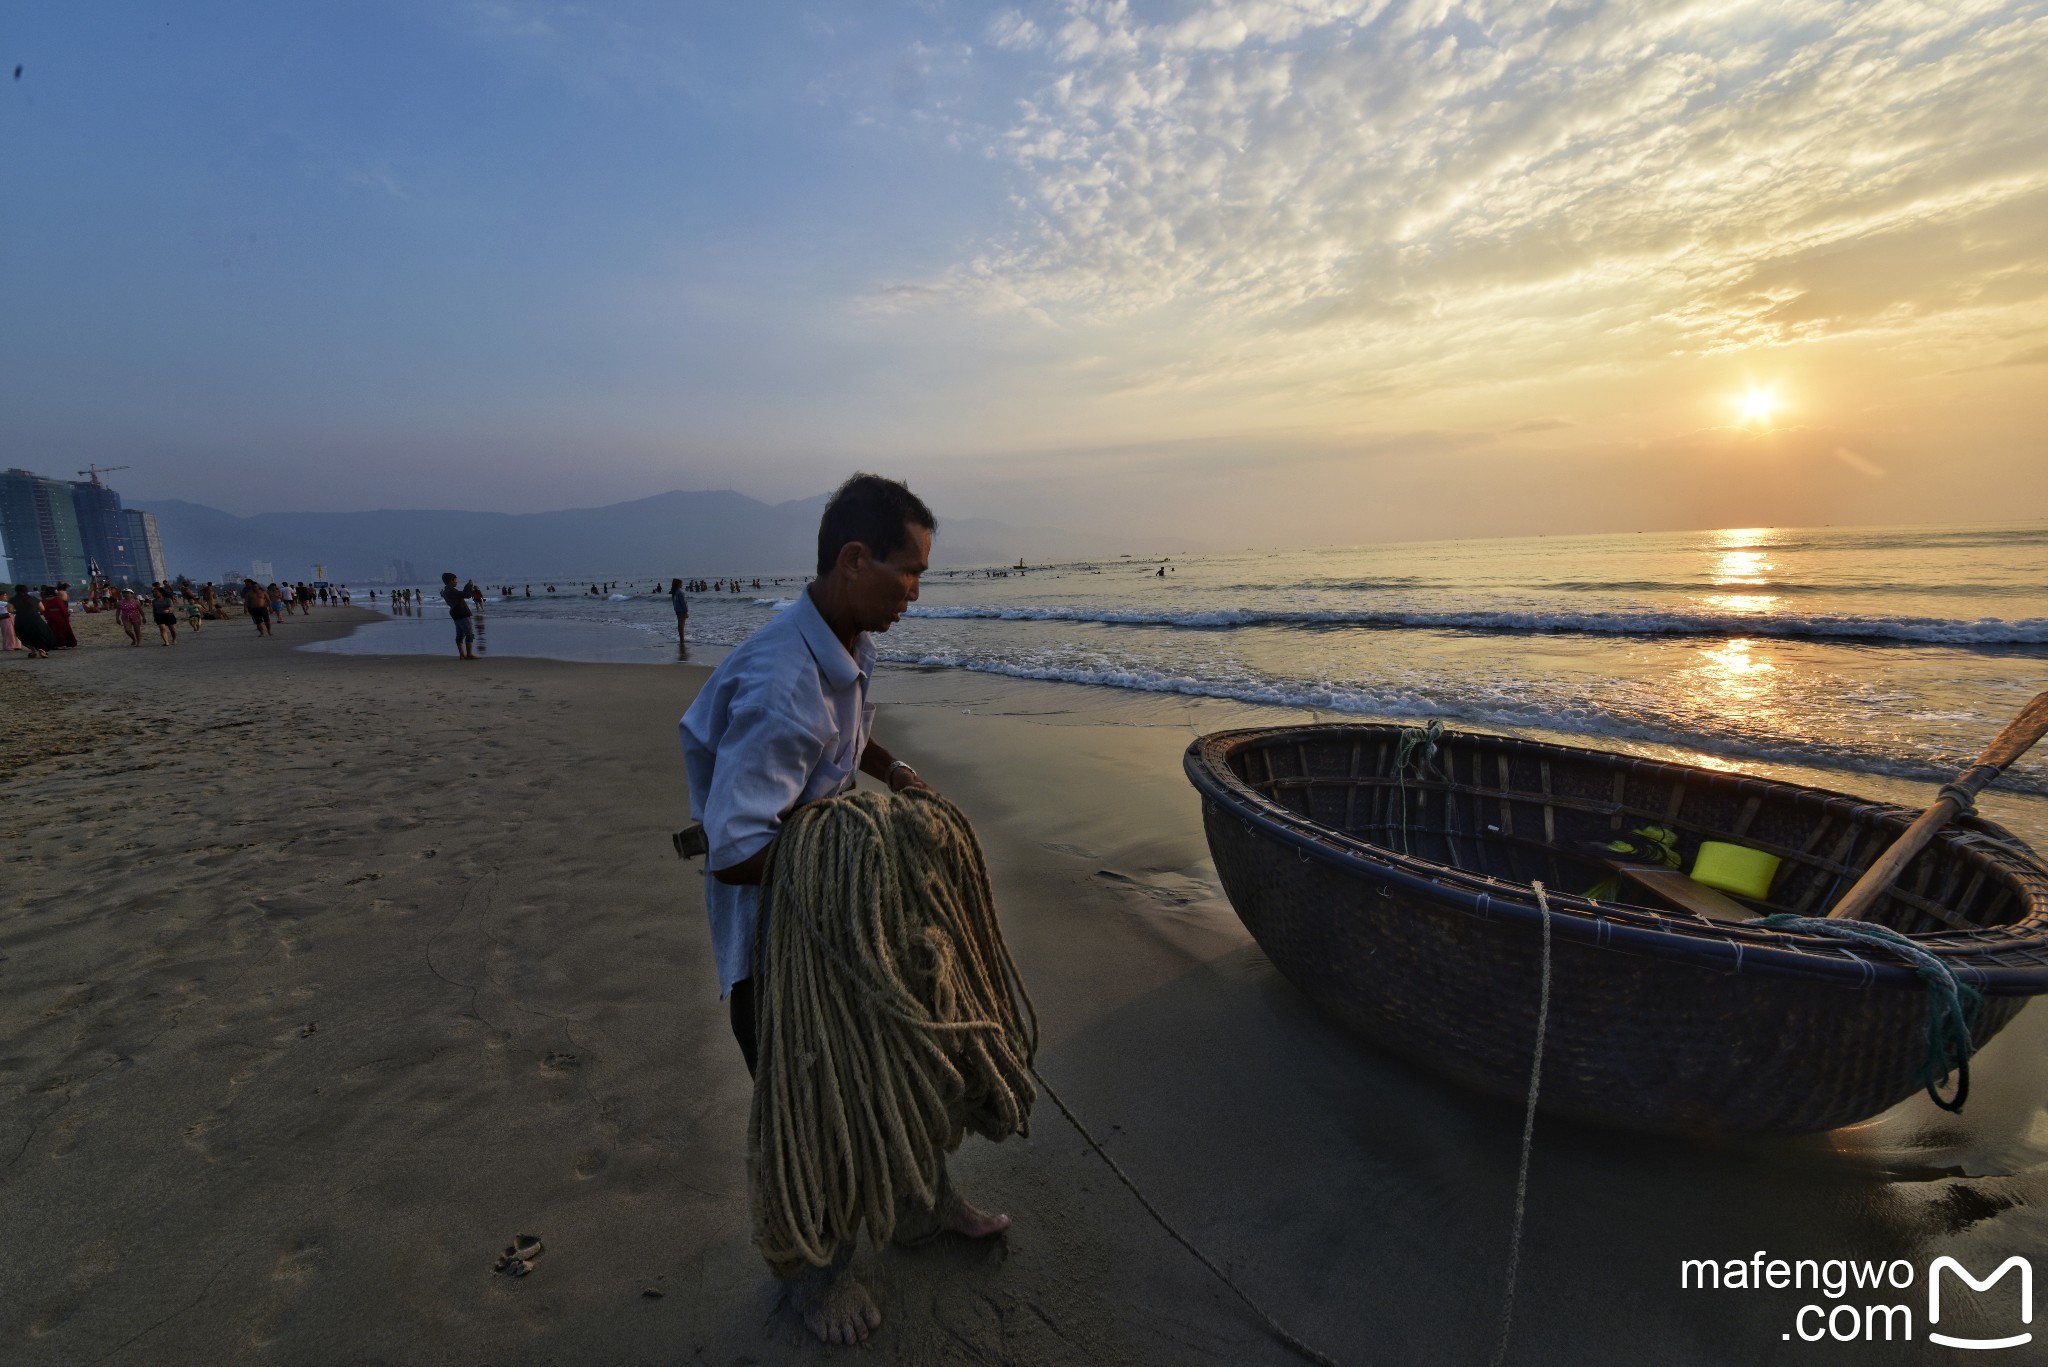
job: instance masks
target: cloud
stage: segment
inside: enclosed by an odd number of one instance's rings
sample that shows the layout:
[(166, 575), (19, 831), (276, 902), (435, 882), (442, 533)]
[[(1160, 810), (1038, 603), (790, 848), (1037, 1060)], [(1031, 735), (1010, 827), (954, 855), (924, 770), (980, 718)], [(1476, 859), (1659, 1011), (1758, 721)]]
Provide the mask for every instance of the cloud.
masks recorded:
[(990, 40), (1039, 52), (1051, 68), (989, 151), (1013, 165), (1020, 213), (1016, 231), (929, 281), (943, 295), (994, 311), (1029, 311), (1063, 328), (1174, 330), (1183, 348), (1134, 384), (1208, 383), (1231, 373), (1310, 389), (1364, 373), (1412, 392), (1659, 355), (1704, 355), (1993, 315), (2048, 298), (2048, 129), (2037, 116), (2048, 51), (2048, 13), (2031, 3), (1791, 0), (1769, 6), (1610, 4), (1574, 8), (1445, 0), (1220, 0), (1152, 25), (1119, 0), (1071, 0), (1053, 10), (999, 15)]
[(1020, 51), (1035, 47), (1042, 39), (1042, 32), (1034, 22), (1015, 10), (1006, 10), (992, 19), (987, 28), (988, 40), (994, 45), (1005, 50)]
[(2048, 364), (2048, 344), (2010, 355), (1998, 364), (2002, 367), (2019, 367)]

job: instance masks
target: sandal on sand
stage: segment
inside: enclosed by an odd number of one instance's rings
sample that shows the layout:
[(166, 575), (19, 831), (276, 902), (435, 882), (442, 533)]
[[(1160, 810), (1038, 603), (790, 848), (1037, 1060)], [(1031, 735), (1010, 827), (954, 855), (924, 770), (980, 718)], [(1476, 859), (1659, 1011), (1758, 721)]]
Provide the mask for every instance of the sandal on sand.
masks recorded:
[(537, 1236), (519, 1234), (494, 1265), (493, 1272), (516, 1277), (526, 1276), (534, 1270), (534, 1261), (545, 1251), (543, 1243)]

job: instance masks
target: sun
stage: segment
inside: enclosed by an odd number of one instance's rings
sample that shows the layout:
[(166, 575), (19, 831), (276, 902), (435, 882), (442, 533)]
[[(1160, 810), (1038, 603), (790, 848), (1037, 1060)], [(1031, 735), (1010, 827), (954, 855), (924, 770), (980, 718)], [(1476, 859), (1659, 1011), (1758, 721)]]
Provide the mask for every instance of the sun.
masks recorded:
[(1768, 426), (1772, 416), (1780, 405), (1775, 389), (1753, 385), (1735, 401), (1743, 424), (1758, 427)]

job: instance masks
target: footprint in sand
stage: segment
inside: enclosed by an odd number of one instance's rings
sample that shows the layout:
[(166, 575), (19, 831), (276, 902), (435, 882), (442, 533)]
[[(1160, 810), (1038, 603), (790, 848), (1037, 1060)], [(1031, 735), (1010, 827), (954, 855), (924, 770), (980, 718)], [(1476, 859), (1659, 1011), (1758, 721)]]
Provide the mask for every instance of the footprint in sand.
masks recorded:
[(535, 1262), (545, 1250), (541, 1240), (536, 1236), (519, 1233), (493, 1266), (493, 1272), (514, 1277), (523, 1277), (533, 1272)]
[(565, 1072), (578, 1068), (581, 1061), (577, 1054), (566, 1052), (550, 1052), (541, 1062), (541, 1067), (544, 1071), (557, 1072)]

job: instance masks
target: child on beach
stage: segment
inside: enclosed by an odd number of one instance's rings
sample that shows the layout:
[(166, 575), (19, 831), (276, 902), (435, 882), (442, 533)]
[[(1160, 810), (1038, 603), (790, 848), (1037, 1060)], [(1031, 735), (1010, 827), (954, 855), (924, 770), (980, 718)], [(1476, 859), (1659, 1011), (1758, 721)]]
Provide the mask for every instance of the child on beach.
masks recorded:
[(132, 589), (122, 589), (116, 607), (117, 617), (132, 646), (140, 646), (142, 642), (142, 610), (140, 601)]

